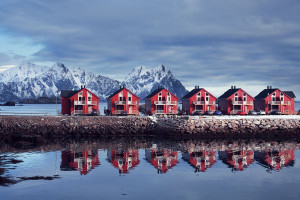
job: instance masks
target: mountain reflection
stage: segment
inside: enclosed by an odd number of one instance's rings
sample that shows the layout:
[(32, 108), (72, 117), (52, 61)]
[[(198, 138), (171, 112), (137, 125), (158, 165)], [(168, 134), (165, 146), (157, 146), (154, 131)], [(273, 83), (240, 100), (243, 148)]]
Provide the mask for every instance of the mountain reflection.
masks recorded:
[(255, 160), (257, 160), (261, 166), (267, 168), (267, 171), (274, 170), (279, 170), (283, 167), (289, 167), (294, 166), (295, 158), (294, 150), (279, 150), (281, 151), (275, 150), (271, 150), (267, 149), (269, 150), (263, 151), (265, 152), (255, 151)]
[(153, 145), (152, 148), (148, 149), (145, 150), (146, 156), (147, 161), (151, 163), (157, 170), (157, 173), (165, 173), (170, 169), (175, 166), (178, 162), (177, 158), (178, 154), (178, 152), (171, 149), (162, 148), (158, 148), (157, 145)]
[(71, 150), (67, 151), (61, 151), (61, 163), (60, 167), (61, 171), (80, 171), (80, 175), (85, 175), (90, 171), (100, 164), (99, 161), (98, 152), (96, 149), (92, 150), (88, 150), (81, 150), (75, 151)]
[(119, 169), (119, 173), (128, 173), (128, 170), (132, 169), (138, 165), (140, 161), (139, 160), (139, 154), (137, 149), (129, 149), (123, 150), (109, 149), (107, 153), (107, 156), (109, 161), (115, 168)]
[(218, 152), (220, 160), (234, 171), (242, 171), (248, 167), (248, 166), (254, 162), (254, 154), (253, 150), (228, 150), (226, 151), (220, 151)]

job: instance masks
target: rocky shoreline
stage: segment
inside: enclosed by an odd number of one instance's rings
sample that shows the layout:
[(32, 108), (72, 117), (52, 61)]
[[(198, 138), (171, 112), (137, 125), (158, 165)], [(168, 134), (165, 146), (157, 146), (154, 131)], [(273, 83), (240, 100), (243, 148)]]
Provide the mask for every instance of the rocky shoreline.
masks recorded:
[(300, 117), (288, 118), (242, 118), (238, 119), (206, 118), (188, 116), (162, 117), (117, 117), (97, 116), (93, 117), (81, 116), (74, 117), (58, 116), (47, 116), (43, 117), (25, 116), (0, 116), (0, 138), (4, 141), (28, 141), (32, 143), (40, 143), (48, 139), (71, 138), (90, 138), (139, 136), (148, 137), (185, 138), (218, 139), (294, 139), (299, 140), (300, 136)]

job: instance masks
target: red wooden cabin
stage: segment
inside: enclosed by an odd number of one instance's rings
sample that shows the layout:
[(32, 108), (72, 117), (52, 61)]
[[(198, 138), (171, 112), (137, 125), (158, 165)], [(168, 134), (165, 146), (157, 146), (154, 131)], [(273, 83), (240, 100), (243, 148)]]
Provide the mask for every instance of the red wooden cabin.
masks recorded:
[(60, 169), (63, 171), (80, 171), (80, 174), (86, 175), (86, 174), (100, 164), (97, 150), (84, 150), (82, 151), (76, 151), (78, 152), (70, 151), (62, 151), (61, 154), (61, 164)]
[(132, 169), (138, 165), (140, 161), (139, 160), (139, 153), (137, 149), (128, 149), (124, 151), (122, 150), (118, 150), (110, 149), (112, 150), (108, 150), (108, 159), (115, 168), (119, 169), (119, 173), (128, 173), (129, 170)]
[(198, 87), (200, 86), (195, 86), (195, 89), (194, 89), (187, 94), (182, 98), (182, 111), (188, 114), (193, 114), (194, 112), (201, 111), (204, 113), (209, 110), (214, 111), (216, 110), (216, 104), (217, 98), (203, 88)]
[(156, 168), (158, 173), (165, 173), (170, 169), (175, 166), (178, 162), (177, 158), (178, 154), (177, 151), (173, 151), (170, 149), (164, 149), (152, 148), (146, 150), (146, 159)]
[(235, 151), (230, 150), (226, 151), (219, 151), (219, 159), (221, 159), (223, 163), (227, 165), (233, 169), (235, 171), (242, 171), (254, 162), (254, 154), (253, 150), (247, 150)]
[(178, 100), (180, 99), (166, 89), (161, 87), (158, 88), (158, 89), (154, 91), (149, 95), (145, 98), (145, 104), (146, 113), (150, 115), (159, 114), (178, 114)]
[(273, 88), (269, 86), (258, 94), (255, 98), (254, 104), (254, 108), (257, 110), (264, 110), (267, 114), (273, 111), (281, 111), (281, 114), (294, 114), (295, 112), (295, 96), (293, 92), (291, 91), (281, 91), (281, 90), (277, 88)]
[(62, 103), (61, 105), (62, 107), (61, 111), (63, 115), (68, 114), (66, 115), (86, 114), (90, 114), (95, 110), (96, 110), (98, 115), (99, 115), (99, 97), (87, 89), (86, 90), (85, 86), (81, 86), (81, 89), (76, 91), (72, 90), (63, 90), (61, 91)]
[(201, 172), (199, 171), (205, 172), (207, 168), (210, 168), (216, 161), (215, 151), (211, 151), (201, 150), (203, 151), (196, 152), (192, 152), (190, 153), (186, 152), (182, 154), (182, 159), (190, 163), (196, 170), (195, 172)]
[(281, 151), (267, 150), (263, 152), (257, 151), (255, 153), (255, 158), (261, 165), (269, 170), (279, 170), (283, 167), (292, 166), (294, 166), (295, 159), (295, 155), (294, 150), (283, 150)]
[(139, 115), (139, 99), (141, 99), (126, 88), (121, 86), (119, 90), (118, 90), (108, 97), (107, 102), (108, 106), (108, 110), (111, 115), (118, 115), (122, 114), (122, 111), (126, 111), (128, 115)]
[(228, 90), (222, 95), (218, 98), (218, 106), (222, 113), (225, 114), (236, 114), (240, 111), (245, 112), (247, 115), (249, 111), (250, 111), (254, 109), (253, 103), (254, 99), (253, 97), (246, 92), (240, 88), (236, 88), (236, 86), (232, 86), (231, 89)]

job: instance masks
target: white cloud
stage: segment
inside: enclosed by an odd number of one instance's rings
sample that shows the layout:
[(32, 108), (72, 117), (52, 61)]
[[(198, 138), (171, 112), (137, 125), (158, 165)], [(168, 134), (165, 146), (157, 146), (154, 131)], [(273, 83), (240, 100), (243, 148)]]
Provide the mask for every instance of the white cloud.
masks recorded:
[(18, 65), (2, 65), (4, 66), (0, 66), (0, 72), (2, 72), (6, 70), (17, 66)]

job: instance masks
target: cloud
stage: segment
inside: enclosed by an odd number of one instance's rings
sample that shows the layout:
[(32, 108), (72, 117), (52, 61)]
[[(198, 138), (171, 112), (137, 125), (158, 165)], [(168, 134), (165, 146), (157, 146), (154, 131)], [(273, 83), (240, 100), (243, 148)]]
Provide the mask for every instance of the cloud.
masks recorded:
[(2, 65), (4, 66), (0, 66), (0, 72), (4, 71), (10, 68), (16, 67), (18, 65)]
[[(72, 0), (60, 1), (56, 0), (48, 1), (33, 0), (29, 1), (19, 1), (1, 0), (0, 5), (0, 26), (5, 30), (4, 34), (14, 38), (30, 38), (30, 42), (25, 43), (24, 51), (35, 45), (29, 54), (23, 55), (19, 51), (11, 52), (37, 63), (46, 63), (59, 61), (72, 66), (83, 66), (88, 70), (121, 80), (136, 65), (156, 66), (163, 63), (188, 87), (195, 85), (200, 85), (204, 87), (226, 85), (233, 81), (249, 83), (253, 81), (263, 84), (289, 88), (299, 84), (300, 67), (300, 2), (296, 0), (285, 1), (273, 0), (258, 0), (248, 1), (230, 0), (226, 1), (184, 0), (145, 1), (133, 0), (129, 2), (121, 0), (107, 1), (92, 0), (86, 1), (76, 1)], [(295, 87), (296, 91), (300, 97), (299, 88)], [(0, 62), (4, 64), (5, 59), (1, 58)], [(1, 53), (10, 54), (2, 50)]]

